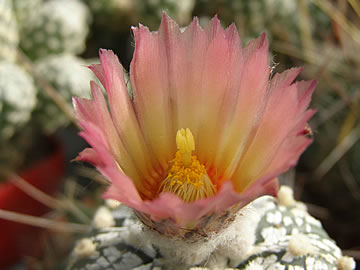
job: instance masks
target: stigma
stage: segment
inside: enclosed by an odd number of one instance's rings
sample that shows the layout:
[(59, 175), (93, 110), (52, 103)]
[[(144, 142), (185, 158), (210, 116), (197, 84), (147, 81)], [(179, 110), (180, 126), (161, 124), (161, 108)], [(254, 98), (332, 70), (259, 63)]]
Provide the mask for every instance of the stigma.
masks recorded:
[(166, 177), (160, 185), (159, 192), (170, 192), (175, 194), (186, 202), (191, 202), (199, 199), (203, 199), (212, 196), (216, 193), (216, 188), (207, 173), (205, 166), (199, 162), (196, 156), (191, 153), (195, 150), (195, 143), (194, 138), (189, 128), (185, 130), (183, 128), (177, 131), (176, 138), (177, 151), (174, 159), (170, 161), (170, 168)]

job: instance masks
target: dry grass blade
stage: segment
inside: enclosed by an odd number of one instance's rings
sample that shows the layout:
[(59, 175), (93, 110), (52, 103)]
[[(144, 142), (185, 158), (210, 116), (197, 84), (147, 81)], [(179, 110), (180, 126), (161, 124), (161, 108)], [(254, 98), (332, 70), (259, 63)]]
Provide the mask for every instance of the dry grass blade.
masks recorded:
[(81, 233), (86, 233), (89, 231), (90, 227), (87, 225), (72, 223), (55, 221), (50, 219), (38, 217), (22, 214), (0, 209), (0, 218), (11, 221), (25, 224), (33, 226), (38, 227), (64, 232)]
[(308, 1), (306, 0), (300, 0), (296, 2), (298, 3), (299, 16), (299, 26), (300, 30), (301, 40), (304, 50), (304, 56), (307, 60), (311, 59), (311, 54), (308, 54), (308, 51), (313, 51), (314, 49), (311, 30), (311, 21), (308, 8)]
[(109, 185), (110, 182), (103, 176), (94, 169), (93, 168), (83, 167), (78, 167), (77, 169), (77, 173), (81, 176), (88, 178), (97, 182), (103, 185)]
[(342, 252), (344, 255), (352, 257), (357, 260), (360, 260), (360, 250), (343, 250)]
[(353, 174), (350, 169), (348, 165), (345, 161), (340, 161), (339, 164), (340, 171), (343, 178), (345, 184), (347, 185), (348, 189), (354, 198), (358, 200), (359, 198), (360, 200), (360, 189)]
[(303, 53), (295, 46), (289, 43), (275, 41), (273, 42), (272, 43), (272, 47), (276, 52), (296, 58), (302, 60), (306, 61), (311, 64), (317, 66), (322, 63), (322, 59), (320, 56), (316, 51), (311, 51), (309, 48), (307, 51), (308, 56), (305, 60)]
[(85, 215), (72, 201), (66, 198), (62, 200), (56, 199), (43, 192), (32, 185), (15, 173), (9, 171), (8, 174), (10, 181), (25, 193), (34, 199), (42, 203), (48, 207), (53, 209), (62, 210), (66, 210), (70, 212), (82, 222), (85, 223), (90, 223), (90, 218)]
[(360, 125), (358, 125), (333, 149), (330, 153), (321, 163), (315, 171), (314, 175), (318, 180), (322, 179), (325, 174), (335, 165), (352, 146), (357, 142), (360, 137)]
[(312, 2), (325, 12), (328, 16), (338, 24), (353, 40), (359, 44), (360, 44), (360, 32), (358, 28), (351, 22), (350, 22), (342, 12), (332, 5), (330, 1), (324, 0), (312, 0)]
[(358, 16), (360, 17), (360, 4), (358, 0), (347, 0), (348, 2), (352, 7)]
[(63, 208), (63, 206), (61, 202), (38, 189), (32, 185), (15, 173), (11, 172), (8, 172), (7, 174), (10, 182), (12, 183), (20, 189), (25, 193), (34, 199), (40, 202), (50, 208), (54, 209), (58, 209)]

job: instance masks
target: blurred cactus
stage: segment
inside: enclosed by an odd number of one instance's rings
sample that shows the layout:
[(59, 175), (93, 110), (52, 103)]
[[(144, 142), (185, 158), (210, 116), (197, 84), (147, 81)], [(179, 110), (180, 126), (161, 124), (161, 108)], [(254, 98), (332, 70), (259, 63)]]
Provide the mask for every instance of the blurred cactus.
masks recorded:
[(192, 12), (195, 2), (195, 0), (185, 0), (181, 1), (167, 0), (106, 0), (102, 1), (92, 0), (83, 0), (88, 4), (96, 19), (96, 23), (102, 24), (115, 31), (128, 31), (129, 25), (141, 23), (150, 26), (150, 28), (157, 28), (163, 12), (164, 10), (181, 24), (186, 24), (191, 20)]
[(0, 60), (14, 61), (16, 57), (17, 48), (19, 41), (18, 29), (15, 15), (14, 14), (12, 6), (12, 0), (2, 0), (0, 3)]
[[(57, 107), (59, 100), (71, 109), (71, 95), (83, 96), (89, 92), (89, 80), (93, 78), (90, 71), (82, 65), (86, 62), (74, 55), (84, 51), (86, 38), (89, 31), (90, 14), (88, 7), (79, 0), (2, 0), (0, 4), (0, 145), (2, 150), (0, 154), (1, 167), (9, 169), (16, 169), (25, 165), (21, 162), (26, 162), (27, 153), (37, 136), (31, 134), (52, 133), (69, 123), (69, 118)], [(49, 92), (44, 90), (42, 80), (48, 80), (53, 88), (51, 89), (59, 98), (56, 106), (53, 99), (48, 96)]]
[(46, 0), (30, 0), (32, 1), (26, 0), (12, 0), (13, 4), (13, 7), (16, 18), (19, 25), (20, 31), (21, 33), (21, 28), (25, 26), (29, 20), (30, 15), (31, 16), (36, 16), (39, 9), (44, 2)]
[[(60, 55), (51, 55), (41, 59), (35, 63), (35, 67), (41, 77), (47, 80), (68, 103), (71, 103), (72, 96), (83, 97), (89, 97), (90, 94), (89, 85), (90, 80), (94, 80), (94, 77), (89, 69), (84, 66), (85, 61), (73, 55), (67, 54)], [(39, 91), (38, 100), (38, 105), (34, 113), (34, 118), (44, 127), (47, 132), (51, 133), (57, 130), (59, 127), (66, 126), (70, 121), (64, 114), (50, 99), (43, 91)]]
[[(300, 25), (299, 18), (299, 3), (304, 1), (272, 0), (248, 1), (226, 0), (217, 0), (213, 1), (207, 0), (198, 0), (195, 9), (195, 13), (201, 17), (211, 17), (216, 13), (226, 26), (235, 21), (244, 42), (258, 36), (263, 32), (266, 31), (269, 39), (276, 39), (299, 44), (299, 29)], [(320, 9), (313, 5), (310, 5), (310, 16), (315, 21), (313, 31), (328, 29), (330, 22), (328, 18)]]
[(22, 127), (30, 118), (32, 111), (35, 107), (36, 103), (36, 89), (32, 77), (28, 74), (20, 67), (10, 62), (0, 61), (0, 100), (1, 98), (0, 107), (0, 136), (1, 140), (7, 139), (14, 134), (15, 130)]
[(79, 1), (75, 0), (50, 0), (41, 5), (38, 10), (34, 10), (32, 15), (27, 18), (23, 18), (22, 33), (20, 41), (20, 46), (28, 57), (35, 59), (51, 54), (66, 53), (78, 54), (84, 51), (86, 37), (89, 31), (88, 27), (90, 14), (86, 5)]

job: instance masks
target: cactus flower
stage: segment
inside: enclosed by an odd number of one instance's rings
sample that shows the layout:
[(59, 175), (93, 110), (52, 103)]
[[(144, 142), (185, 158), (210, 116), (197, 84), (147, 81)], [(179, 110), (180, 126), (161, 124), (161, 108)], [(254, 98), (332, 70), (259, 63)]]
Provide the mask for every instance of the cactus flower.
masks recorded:
[(311, 142), (304, 132), (307, 128), (307, 122), (315, 111), (307, 109), (316, 81), (294, 81), (302, 68), (294, 68), (273, 76), (269, 64), (268, 42), (264, 33), (243, 48), (235, 24), (223, 29), (217, 17), (213, 18), (205, 28), (200, 27), (197, 18), (182, 32), (176, 22), (164, 14), (159, 30), (154, 33), (142, 25), (132, 28), (135, 40), (135, 49), (130, 68), (130, 83), (134, 95), (129, 96), (123, 68), (114, 53), (108, 50), (100, 50), (100, 63), (89, 66), (106, 90), (107, 102), (100, 87), (91, 81), (92, 99), (73, 98), (76, 116), (82, 129), (80, 135), (92, 146), (80, 153), (77, 159), (92, 163), (111, 183), (103, 197), (117, 200), (134, 209), (149, 224), (164, 221), (171, 222), (179, 227), (194, 228), (205, 218), (234, 208), (238, 209), (262, 195), (277, 195), (277, 176), (295, 165), (300, 155)]

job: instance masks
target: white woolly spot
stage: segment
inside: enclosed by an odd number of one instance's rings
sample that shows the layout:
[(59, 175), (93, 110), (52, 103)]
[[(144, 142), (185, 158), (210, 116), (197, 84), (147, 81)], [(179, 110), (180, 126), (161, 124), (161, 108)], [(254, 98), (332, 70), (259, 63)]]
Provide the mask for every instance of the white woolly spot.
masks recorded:
[(104, 207), (100, 207), (95, 214), (93, 222), (95, 228), (100, 229), (114, 226), (115, 224), (114, 218), (113, 217), (109, 209), (108, 208), (103, 206)]
[(330, 252), (330, 250), (329, 246), (328, 246), (321, 241), (322, 240), (311, 239), (311, 243), (312, 245), (324, 250), (328, 252)]
[(249, 263), (245, 268), (245, 270), (264, 270), (264, 269), (263, 265), (253, 261)]
[(315, 258), (313, 257), (308, 256), (308, 258), (307, 256), (305, 260), (306, 268), (309, 269), (313, 269), (313, 266), (315, 262)]
[(320, 239), (320, 236), (316, 234), (312, 233), (311, 234), (307, 234), (308, 236), (309, 237), (313, 239), (317, 239), (316, 240)]
[(309, 215), (308, 214), (305, 218), (306, 222), (313, 225), (317, 227), (321, 227), (321, 222), (316, 219), (313, 217)]
[(290, 211), (294, 216), (304, 218), (307, 214), (308, 213), (304, 210), (297, 208), (292, 208)]
[(303, 211), (307, 211), (307, 207), (305, 203), (298, 201), (297, 201), (295, 205), (296, 208)]
[(266, 269), (269, 270), (283, 270), (285, 269), (285, 265), (283, 265), (279, 263), (276, 263), (271, 265)]
[(314, 251), (314, 247), (312, 245), (310, 240), (306, 235), (302, 234), (297, 234), (292, 236), (289, 242), (288, 248), (289, 252), (296, 256), (303, 256), (307, 254), (309, 254)]
[(120, 206), (121, 204), (120, 202), (112, 199), (109, 199), (105, 200), (105, 202), (106, 206), (112, 209), (114, 209)]
[(304, 270), (304, 268), (300, 266), (296, 265), (289, 265), (288, 268), (288, 270)]
[[(331, 251), (331, 257), (326, 258), (327, 260), (332, 262), (333, 263), (337, 260), (341, 258), (342, 256), (341, 250), (340, 249), (335, 243), (333, 240), (326, 239), (322, 239), (322, 244), (326, 245)], [(330, 253), (329, 254), (330, 256)]]
[(282, 219), (282, 215), (281, 212), (275, 211), (277, 212), (270, 212), (266, 215), (266, 219), (268, 223), (272, 224), (276, 224), (276, 225), (280, 224)]
[(262, 230), (261, 234), (264, 239), (264, 242), (269, 245), (276, 244), (282, 240), (286, 235), (286, 229), (282, 227), (278, 228), (272, 227), (267, 227)]
[(77, 243), (74, 249), (74, 254), (79, 257), (87, 257), (93, 255), (96, 250), (96, 246), (91, 239), (87, 238), (83, 238), (85, 239), (82, 239), (78, 242)]
[(289, 263), (293, 261), (295, 257), (293, 253), (292, 255), (292, 253), (288, 251), (282, 256), (281, 261), (288, 263)]
[(296, 223), (299, 227), (302, 226), (304, 222), (302, 218), (300, 217), (296, 217), (295, 220)]
[(283, 222), (285, 226), (289, 226), (293, 224), (293, 222), (291, 218), (287, 216), (283, 218)]
[(296, 202), (293, 195), (293, 191), (290, 187), (286, 186), (282, 185), (284, 186), (281, 186), (279, 192), (278, 191), (277, 201), (279, 204), (287, 207), (295, 205)]
[(339, 270), (351, 270), (355, 269), (356, 265), (355, 261), (352, 257), (344, 256), (340, 258), (337, 263), (338, 267)]
[(231, 226), (222, 234), (224, 236), (218, 236), (220, 243), (217, 249), (223, 254), (230, 259), (229, 266), (236, 266), (250, 254), (253, 250), (253, 246), (255, 242), (256, 238), (256, 228), (259, 221), (261, 217), (261, 214), (259, 215), (258, 209), (254, 207), (250, 204), (239, 211), (239, 213), (237, 217)]
[(276, 262), (278, 258), (277, 257), (276, 255), (271, 255), (269, 256), (264, 259), (264, 265), (265, 265), (267, 266), (272, 264)]

